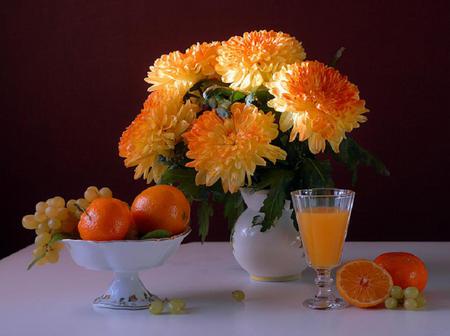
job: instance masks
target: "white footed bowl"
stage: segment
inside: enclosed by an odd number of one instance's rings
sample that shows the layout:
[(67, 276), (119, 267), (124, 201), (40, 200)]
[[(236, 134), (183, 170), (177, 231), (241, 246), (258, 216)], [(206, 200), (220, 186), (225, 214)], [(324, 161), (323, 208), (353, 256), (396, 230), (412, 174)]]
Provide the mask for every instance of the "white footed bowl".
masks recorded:
[(150, 293), (145, 287), (139, 278), (138, 273), (139, 271), (162, 265), (164, 261), (176, 252), (184, 238), (192, 231), (189, 229), (182, 233), (168, 238), (137, 240), (107, 241), (102, 242), (82, 240), (64, 239), (63, 241), (67, 247), (75, 263), (82, 267), (92, 270), (101, 271), (110, 271), (114, 272), (114, 278), (109, 288), (102, 296), (98, 297), (94, 300), (93, 305), (97, 307), (117, 309), (146, 309), (156, 296)]

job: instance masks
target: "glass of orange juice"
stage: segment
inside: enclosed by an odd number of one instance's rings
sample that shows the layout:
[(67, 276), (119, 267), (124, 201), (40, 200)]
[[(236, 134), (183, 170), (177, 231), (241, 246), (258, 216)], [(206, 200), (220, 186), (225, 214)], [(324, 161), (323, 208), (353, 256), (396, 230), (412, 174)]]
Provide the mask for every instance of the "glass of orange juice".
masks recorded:
[(352, 190), (328, 188), (320, 188), (318, 189), (304, 189), (295, 191), (291, 193), (292, 198), (300, 233), (304, 248), (308, 265), (316, 271), (315, 283), (317, 287), (317, 293), (314, 298), (308, 299), (303, 303), (306, 307), (314, 309), (336, 309), (345, 307), (346, 303), (341, 299), (335, 297), (331, 288), (333, 280), (331, 277), (331, 270), (340, 264), (344, 242), (346, 235), (355, 194)]

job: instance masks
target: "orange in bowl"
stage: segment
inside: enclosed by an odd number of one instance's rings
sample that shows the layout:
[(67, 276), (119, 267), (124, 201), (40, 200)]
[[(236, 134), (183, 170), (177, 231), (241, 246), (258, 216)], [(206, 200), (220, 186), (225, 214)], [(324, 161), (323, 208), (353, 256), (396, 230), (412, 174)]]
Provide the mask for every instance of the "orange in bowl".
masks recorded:
[(370, 260), (360, 259), (351, 261), (341, 266), (337, 272), (336, 279), (336, 285), (339, 293), (345, 301), (357, 307), (364, 308), (373, 307), (378, 305), (385, 301), (388, 297), (393, 284), (392, 278), (388, 272)]
[(379, 255), (374, 261), (374, 262), (389, 272), (393, 279), (394, 284), (403, 288), (411, 287), (415, 287), (422, 291), (426, 286), (428, 278), (428, 272), (423, 261), (413, 254), (405, 252), (390, 252)]
[(129, 209), (128, 204), (120, 200), (113, 198), (98, 198), (93, 201), (81, 216), (78, 225), (80, 236), (83, 240), (103, 241), (120, 240), (124, 239), (133, 223), (133, 218)]
[(133, 202), (131, 208), (131, 212), (138, 230), (140, 234), (142, 234), (159, 229), (165, 230), (169, 232), (173, 235), (184, 232), (188, 228), (190, 219), (190, 206), (189, 202), (182, 191), (175, 187), (168, 185), (156, 185), (146, 189), (137, 196)]

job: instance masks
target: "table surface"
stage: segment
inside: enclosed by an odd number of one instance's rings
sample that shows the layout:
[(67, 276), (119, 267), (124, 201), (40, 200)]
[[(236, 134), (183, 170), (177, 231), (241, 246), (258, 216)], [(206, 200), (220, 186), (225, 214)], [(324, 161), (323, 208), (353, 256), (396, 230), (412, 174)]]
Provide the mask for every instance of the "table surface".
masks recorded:
[[(187, 313), (182, 315), (150, 315), (146, 310), (136, 311), (117, 311), (105, 309), (94, 309), (91, 304), (92, 300), (106, 289), (111, 279), (111, 273), (88, 271), (75, 265), (65, 250), (58, 264), (39, 267), (26, 271), (32, 250), (30, 246), (0, 261), (0, 335), (65, 335), (162, 335), (259, 335), (280, 335), (288, 333), (299, 335), (440, 335), (450, 335), (450, 242), (369, 242), (348, 242), (345, 247), (344, 260), (359, 258), (374, 258), (384, 251), (409, 251), (422, 257), (429, 269), (429, 283), (425, 292), (428, 302), (425, 310), (415, 311), (348, 308), (336, 311), (315, 311), (304, 308), (300, 302), (314, 294), (312, 270), (306, 270), (300, 280), (281, 283), (264, 283), (252, 281), (234, 260), (229, 243), (192, 243), (183, 245), (164, 265), (141, 273), (141, 278), (151, 292), (161, 297), (182, 298), (186, 300), (188, 307)], [(244, 303), (235, 302), (230, 295), (235, 288), (243, 290), (247, 297)]]

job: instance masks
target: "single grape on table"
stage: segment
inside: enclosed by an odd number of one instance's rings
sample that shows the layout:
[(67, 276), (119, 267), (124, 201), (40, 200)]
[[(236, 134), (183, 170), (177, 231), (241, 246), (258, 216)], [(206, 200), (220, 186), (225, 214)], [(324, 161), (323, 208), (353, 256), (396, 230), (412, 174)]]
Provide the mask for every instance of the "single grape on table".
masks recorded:
[(186, 305), (184, 300), (180, 299), (173, 299), (168, 302), (168, 305), (170, 313), (174, 314), (178, 314), (183, 313)]
[(154, 300), (153, 300), (149, 307), (149, 312), (155, 315), (157, 315), (161, 314), (164, 310), (164, 303), (162, 300), (156, 299)]
[(232, 292), (232, 296), (236, 301), (241, 302), (244, 300), (245, 300), (245, 293), (241, 290), (236, 290)]

